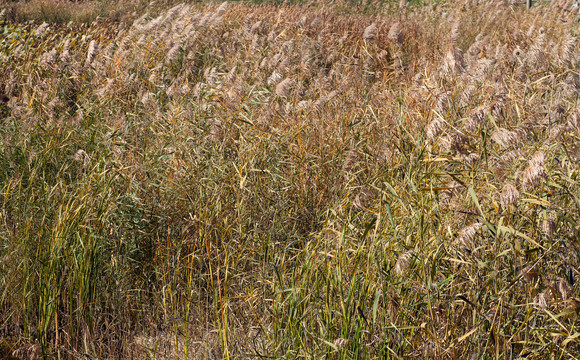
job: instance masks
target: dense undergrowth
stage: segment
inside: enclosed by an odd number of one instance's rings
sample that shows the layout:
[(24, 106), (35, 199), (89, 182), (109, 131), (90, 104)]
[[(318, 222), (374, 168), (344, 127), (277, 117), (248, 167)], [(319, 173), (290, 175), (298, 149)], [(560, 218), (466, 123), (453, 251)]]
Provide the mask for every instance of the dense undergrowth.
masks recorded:
[(121, 21), (100, 17), (89, 23), (0, 20), (0, 320), (1, 351), (19, 358), (309, 358), (440, 358), (461, 359), (574, 358), (578, 353), (580, 201), (579, 12), (562, 0), (525, 10), (521, 4), (463, 1), (426, 6), (380, 5), (375, 13), (352, 11), (350, 3), (289, 5), (207, 4), (144, 7), (141, 13)]

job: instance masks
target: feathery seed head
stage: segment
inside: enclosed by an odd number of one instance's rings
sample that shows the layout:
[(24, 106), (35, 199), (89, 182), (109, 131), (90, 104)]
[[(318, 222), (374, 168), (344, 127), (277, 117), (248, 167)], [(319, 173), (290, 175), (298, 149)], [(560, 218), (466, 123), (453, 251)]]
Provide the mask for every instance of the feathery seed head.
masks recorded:
[(74, 161), (81, 163), (83, 168), (86, 168), (90, 160), (90, 158), (88, 154), (82, 149), (79, 149), (74, 155), (73, 157)]
[(569, 297), (572, 292), (572, 289), (566, 280), (562, 279), (560, 279), (557, 286), (557, 290), (562, 300), (568, 300)]
[(348, 342), (348, 340), (343, 338), (338, 338), (333, 342), (337, 349), (342, 349)]
[(363, 40), (367, 41), (371, 41), (376, 39), (377, 25), (374, 23), (365, 28), (363, 35)]
[(170, 63), (177, 59), (178, 56), (182, 48), (182, 44), (180, 40), (173, 45), (167, 53), (166, 62), (169, 63)]
[(509, 208), (508, 207), (512, 204), (513, 204), (517, 202), (520, 196), (519, 192), (513, 184), (509, 183), (504, 186), (504, 187), (500, 196), (500, 203), (503, 209)]
[(451, 44), (455, 45), (456, 44), (460, 34), (459, 33), (460, 21), (459, 17), (454, 23), (451, 30), (450, 38)]
[(219, 16), (223, 16), (223, 15), (226, 11), (228, 6), (228, 2), (226, 1), (225, 1), (217, 8), (216, 13)]
[(428, 124), (428, 125), (426, 129), (427, 135), (429, 139), (433, 140), (438, 137), (441, 132), (444, 126), (445, 122), (441, 117), (437, 116)]
[(575, 52), (576, 44), (576, 39), (572, 34), (568, 33), (565, 38), (561, 45), (561, 47), (558, 59), (559, 63), (564, 66), (572, 66), (576, 56)]
[(399, 256), (395, 264), (394, 268), (395, 274), (401, 276), (405, 274), (415, 253), (415, 251), (413, 250), (409, 250)]
[(449, 74), (461, 74), (465, 69), (465, 63), (463, 53), (459, 48), (452, 46), (447, 53), (445, 57), (443, 65), (443, 69), (444, 73)]
[(262, 21), (258, 21), (252, 25), (250, 31), (250, 33), (255, 33), (259, 32), (262, 25)]
[(45, 68), (50, 66), (53, 65), (56, 59), (57, 55), (57, 53), (56, 49), (52, 49), (52, 50), (43, 54), (40, 61), (40, 66)]
[(538, 308), (542, 309), (546, 309), (548, 308), (548, 304), (551, 300), (550, 289), (547, 290), (535, 296), (533, 300), (533, 305)]
[(522, 184), (525, 189), (530, 189), (539, 183), (540, 180), (546, 176), (546, 170), (543, 165), (544, 161), (544, 153), (540, 151), (535, 153), (531, 160), (528, 162), (528, 166), (524, 171), (522, 177)]
[(401, 26), (399, 22), (397, 22), (393, 24), (389, 30), (387, 37), (388, 39), (400, 44), (403, 42), (403, 35), (401, 30)]
[(46, 22), (43, 22), (42, 24), (38, 26), (35, 30), (34, 35), (39, 37), (45, 34), (46, 31), (48, 30), (49, 26)]
[(483, 106), (479, 106), (473, 110), (472, 111), (468, 119), (465, 124), (465, 129), (471, 132), (476, 132), (479, 126), (479, 125), (483, 123), (485, 119), (487, 110), (487, 107), (482, 105)]
[(25, 359), (40, 359), (42, 355), (42, 349), (41, 344), (35, 343), (33, 344), (27, 344), (20, 347), (13, 351), (11, 355), (18, 358)]
[(568, 117), (566, 125), (567, 130), (572, 131), (580, 129), (580, 106), (577, 106), (571, 113)]
[(86, 60), (86, 66), (91, 66), (93, 61), (94, 61), (97, 51), (97, 45), (95, 40), (91, 40), (91, 41), (89, 44)]
[(288, 96), (293, 85), (294, 84), (292, 79), (288, 78), (286, 78), (277, 85), (275, 90), (276, 94), (277, 95), (281, 97), (286, 97)]
[(536, 151), (530, 160), (530, 165), (541, 166), (543, 166), (545, 158), (545, 156), (544, 152), (540, 151)]
[(467, 248), (471, 249), (473, 246), (473, 240), (478, 231), (481, 229), (482, 225), (481, 223), (475, 223), (471, 225), (464, 228), (459, 232), (458, 239), (462, 244), (464, 246)]
[(272, 86), (278, 84), (282, 79), (282, 74), (275, 70), (267, 80), (267, 84), (270, 86)]
[(495, 142), (502, 148), (506, 148), (512, 146), (516, 144), (519, 138), (517, 132), (508, 130), (504, 128), (498, 128), (492, 133), (491, 139)]

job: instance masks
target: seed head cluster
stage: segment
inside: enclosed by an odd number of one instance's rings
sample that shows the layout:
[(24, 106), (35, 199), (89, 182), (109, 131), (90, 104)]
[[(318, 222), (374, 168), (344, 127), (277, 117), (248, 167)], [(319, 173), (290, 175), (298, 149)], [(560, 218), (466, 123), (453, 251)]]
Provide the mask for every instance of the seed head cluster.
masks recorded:
[(579, 8), (564, 0), (537, 2), (527, 11), (521, 1), (353, 1), (232, 3), (158, 1), (149, 3), (119, 0), (115, 12), (106, 13), (107, 2), (66, 2), (67, 9), (86, 10), (91, 21), (67, 21), (45, 4), (65, 6), (63, 1), (0, 2), (0, 319), (0, 333), (15, 358), (84, 358), (362, 358), (521, 358), (533, 356), (570, 359), (580, 352), (576, 336), (578, 326), (580, 209), (580, 55), (578, 51)]

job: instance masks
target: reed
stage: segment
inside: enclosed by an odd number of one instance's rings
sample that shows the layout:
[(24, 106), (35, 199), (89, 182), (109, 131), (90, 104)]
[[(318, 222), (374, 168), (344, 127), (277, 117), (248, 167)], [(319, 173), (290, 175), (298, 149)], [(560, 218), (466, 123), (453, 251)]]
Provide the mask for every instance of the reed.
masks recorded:
[(580, 351), (579, 337), (580, 144), (578, 10), (563, 1), (536, 4), (528, 11), (521, 3), (456, 1), (424, 3), (368, 1), (363, 2), (285, 3), (118, 3), (101, 2), (57, 3), (66, 13), (40, 13), (40, 2), (0, 3), (0, 62), (0, 357), (28, 358), (211, 359), (286, 358), (306, 359), (451, 358), (575, 358)]

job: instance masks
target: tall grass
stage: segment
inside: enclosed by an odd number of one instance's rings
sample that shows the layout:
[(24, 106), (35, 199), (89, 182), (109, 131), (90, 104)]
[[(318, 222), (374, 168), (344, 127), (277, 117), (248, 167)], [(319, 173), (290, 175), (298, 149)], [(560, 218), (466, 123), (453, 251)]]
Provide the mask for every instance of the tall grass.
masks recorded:
[[(315, 4), (193, 4), (145, 6), (125, 21), (114, 21), (115, 15), (87, 23), (28, 22), (2, 16), (0, 42), (0, 133), (0, 321), (1, 354), (24, 358), (324, 358), (341, 359), (386, 358), (575, 358), (578, 353), (578, 247), (580, 215), (578, 9), (560, 0), (525, 11), (520, 4), (456, 2), (421, 5), (368, 3), (363, 14), (346, 2)], [(71, 4), (71, 11), (96, 4)]]

